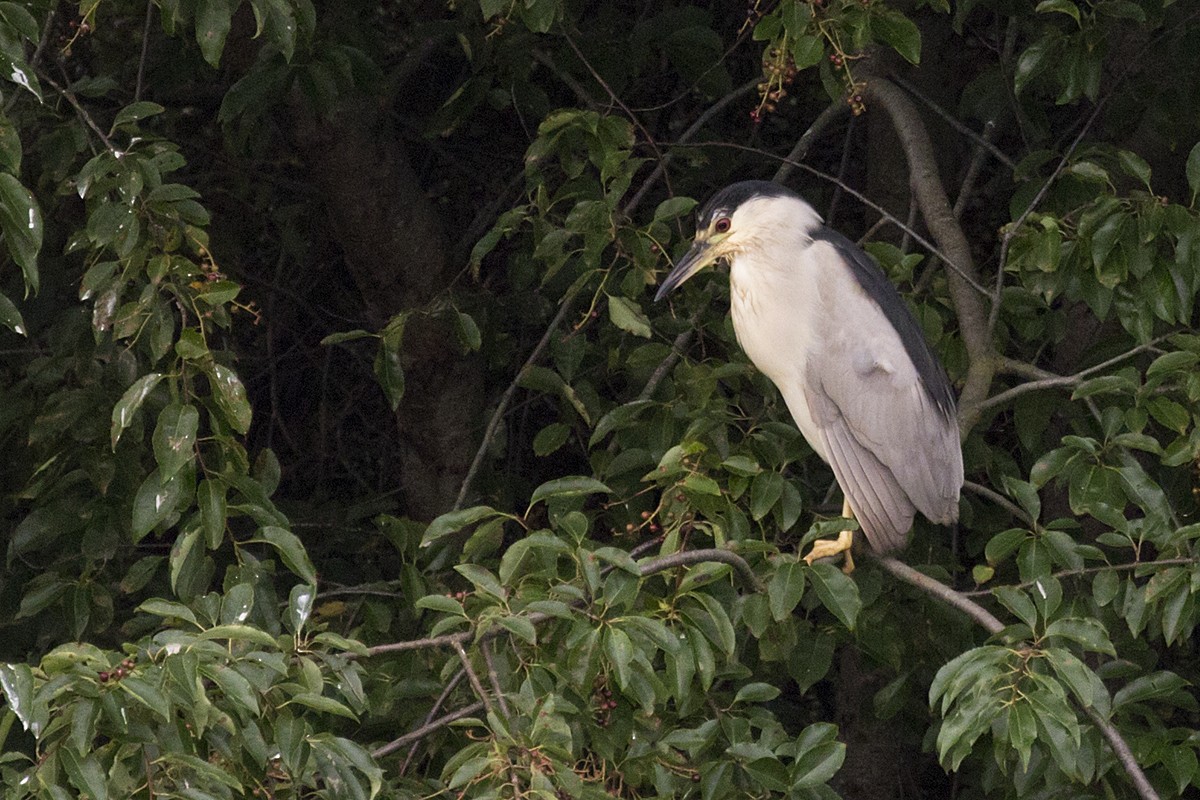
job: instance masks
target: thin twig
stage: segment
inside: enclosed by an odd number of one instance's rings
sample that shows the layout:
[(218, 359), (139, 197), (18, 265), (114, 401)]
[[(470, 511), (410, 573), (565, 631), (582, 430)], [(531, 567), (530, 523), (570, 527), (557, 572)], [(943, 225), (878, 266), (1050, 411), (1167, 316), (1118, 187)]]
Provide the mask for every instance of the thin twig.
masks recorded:
[[(889, 557), (877, 557), (876, 561), (884, 570), (935, 598), (965, 613), (993, 635), (1003, 632), (1004, 625), (991, 613), (962, 593), (956, 591), (934, 579), (919, 572), (900, 561)], [(1128, 745), (1115, 726), (1101, 718), (1094, 709), (1075, 702), (1101, 731), (1143, 800), (1159, 800), (1159, 796), (1150, 784)]]
[[(460, 669), (448, 682), (439, 696), (426, 715), (423, 725), (427, 725), (431, 723), (453, 690), (466, 674), (465, 669)], [(401, 776), (405, 774), (420, 745), (420, 740), (414, 741), (398, 771)]]
[(1096, 105), (1076, 136), (1059, 161), (1054, 171), (1046, 180), (1018, 218), (1012, 224), (1008, 225), (1002, 237), (994, 287), (992, 307), (989, 313), (986, 332), (989, 339), (993, 336), (998, 321), (1007, 256), (1012, 241), (1030, 215), (1034, 212), (1048, 193), (1050, 188), (1065, 169), (1074, 153), (1106, 104), (1106, 95)]
[(134, 98), (135, 102), (141, 100), (144, 83), (144, 76), (149, 44), (153, 14), (155, 5), (154, 0), (147, 0), (146, 12), (143, 33), (142, 44), (136, 79)]
[(957, 119), (921, 91), (914, 84), (893, 73), (889, 78), (935, 113), (954, 129), (971, 140), (979, 147), (989, 152), (1010, 170), (1015, 170), (1016, 162), (991, 142)]
[(843, 138), (842, 150), (837, 177), (838, 181), (826, 212), (826, 223), (833, 227), (837, 210), (842, 194), (848, 170), (851, 151), (851, 142), (855, 127), (855, 117), (851, 116)]
[[(1200, 558), (1186, 558), (1183, 557), (1148, 561), (1136, 561), (1118, 564), (1107, 564), (1099, 566), (1064, 570), (1054, 573), (1049, 576), (1057, 579), (1070, 578), (1110, 571), (1115, 572), (1130, 571), (1145, 567), (1194, 566), (1200, 563)], [(965, 597), (976, 597), (991, 596), (997, 587), (961, 592)], [(1022, 589), (1036, 586), (1037, 579), (1016, 584), (1006, 584), (1004, 588), (1015, 588)]]
[(777, 183), (784, 183), (793, 170), (800, 164), (806, 156), (811, 145), (838, 119), (849, 111), (849, 106), (844, 102), (835, 101), (825, 108), (801, 136), (777, 169), (773, 179)]
[[(576, 55), (591, 74), (594, 80), (603, 88), (610, 98), (624, 113), (635, 127), (641, 132), (650, 148), (654, 152), (656, 160), (660, 163), (665, 159), (656, 140), (634, 112), (626, 105), (597, 70), (593, 66), (569, 34), (562, 35)], [(668, 176), (668, 192), (670, 192), (670, 181)]]
[(1004, 508), (1011, 514), (1031, 526), (1037, 523), (1026, 512), (1007, 498), (987, 486), (970, 481), (964, 481), (963, 488), (985, 497)]
[[(762, 81), (761, 77), (757, 77), (736, 88), (712, 104), (680, 135), (677, 142), (687, 142), (713, 117), (734, 100), (753, 89)], [(625, 216), (630, 216), (639, 205), (649, 191), (663, 175), (673, 156), (673, 152), (667, 152), (657, 163), (655, 168), (642, 184), (622, 210)]]
[(424, 725), (378, 748), (371, 753), (372, 757), (378, 759), (388, 755), (410, 743), (417, 741), (431, 733), (455, 721), (475, 714), (484, 709), (484, 703), (480, 701), (447, 714), (434, 721)]
[(533, 59), (546, 67), (573, 92), (580, 101), (592, 111), (598, 111), (602, 108), (587, 91), (571, 74), (560, 68), (550, 55), (540, 48), (536, 48), (532, 51)]
[(484, 657), (488, 677), (497, 701), (500, 707), (501, 712), (506, 719), (510, 718), (511, 714), (503, 692), (501, 688), (497, 671), (495, 665), (492, 651), (489, 640), (483, 640), (480, 644), (480, 649)]
[(490, 699), (479, 678), (472, 667), (469, 657), (460, 641), (455, 641), (452, 645), (465, 671), (469, 682), (474, 692), (480, 699), (489, 713), (493, 711)]
[(43, 70), (38, 70), (40, 78), (50, 86), (71, 105), (81, 119), (98, 137), (112, 154), (118, 158), (123, 154), (113, 144), (106, 133), (102, 130), (78, 101), (72, 92), (60, 85)]
[(1128, 745), (1115, 726), (1103, 719), (1092, 706), (1083, 706), (1083, 711), (1099, 729), (1109, 743), (1115, 755), (1132, 781), (1139, 794), (1143, 800), (1159, 800), (1159, 795), (1149, 782)]
[[(1006, 403), (1022, 395), (1030, 392), (1056, 388), (1072, 388), (1082, 383), (1087, 376), (1105, 369), (1154, 347), (1166, 337), (1158, 337), (1150, 342), (1139, 345), (1125, 352), (1069, 376), (1060, 376), (1045, 372), (1043, 377), (1020, 384), (981, 401), (979, 408), (981, 412)], [(1001, 371), (1019, 372), (1015, 365), (1022, 363), (1005, 358), (999, 361)]]
[(570, 308), (574, 299), (584, 284), (577, 284), (562, 300), (558, 310), (543, 335), (511, 382), (502, 396), (486, 427), (482, 440), (463, 482), (452, 510), (458, 510), (462, 508), (476, 474), (480, 468), (500, 424), (515, 393), (522, 375), (536, 363)]
[(963, 279), (965, 283), (981, 295), (990, 298), (992, 292), (982, 285), (937, 246), (884, 208), (850, 186), (840, 181), (834, 176), (800, 162), (796, 162), (752, 146), (722, 141), (707, 141), (694, 143), (675, 143), (671, 146), (686, 146), (699, 148), (716, 147), (747, 151), (791, 165), (827, 182), (839, 186), (846, 193), (884, 217), (899, 229), (911, 235), (913, 239), (928, 251), (936, 255)]

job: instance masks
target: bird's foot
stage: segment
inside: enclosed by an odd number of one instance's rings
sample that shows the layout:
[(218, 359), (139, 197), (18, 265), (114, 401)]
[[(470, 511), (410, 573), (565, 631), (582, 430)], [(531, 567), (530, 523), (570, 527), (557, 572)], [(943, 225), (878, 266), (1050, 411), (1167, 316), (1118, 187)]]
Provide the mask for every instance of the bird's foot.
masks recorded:
[(842, 570), (846, 574), (850, 574), (855, 568), (851, 552), (851, 548), (853, 541), (853, 530), (844, 530), (838, 536), (836, 540), (819, 540), (815, 541), (809, 553), (803, 557), (807, 564), (811, 566), (814, 561), (836, 555), (840, 553), (844, 555)]

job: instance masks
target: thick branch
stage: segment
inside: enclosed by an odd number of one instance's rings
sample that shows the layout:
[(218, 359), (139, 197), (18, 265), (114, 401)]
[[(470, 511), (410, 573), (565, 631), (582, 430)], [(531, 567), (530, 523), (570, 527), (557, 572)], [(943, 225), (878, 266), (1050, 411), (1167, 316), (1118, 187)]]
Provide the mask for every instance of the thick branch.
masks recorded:
[(969, 280), (953, 272), (946, 273), (950, 294), (970, 361), (959, 403), (959, 424), (962, 431), (968, 431), (979, 419), (979, 405), (985, 397), (995, 371), (995, 365), (987, 324), (988, 316), (982, 300), (971, 288), (970, 282), (978, 279), (969, 244), (955, 216), (940, 178), (931, 140), (918, 112), (909, 97), (893, 83), (881, 78), (873, 78), (868, 82), (866, 93), (869, 102), (877, 104), (888, 113), (909, 163), (911, 188), (916, 198), (927, 226), (940, 248), (949, 255), (950, 260), (969, 273)]

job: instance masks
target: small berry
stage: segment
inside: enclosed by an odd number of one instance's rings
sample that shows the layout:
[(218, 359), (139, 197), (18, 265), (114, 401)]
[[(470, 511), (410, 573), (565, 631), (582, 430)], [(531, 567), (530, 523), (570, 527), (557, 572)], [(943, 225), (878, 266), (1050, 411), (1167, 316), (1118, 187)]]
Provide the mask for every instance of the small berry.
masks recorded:
[(103, 671), (98, 674), (98, 678), (100, 682), (104, 683), (108, 682), (110, 678), (110, 675), (107, 671)]

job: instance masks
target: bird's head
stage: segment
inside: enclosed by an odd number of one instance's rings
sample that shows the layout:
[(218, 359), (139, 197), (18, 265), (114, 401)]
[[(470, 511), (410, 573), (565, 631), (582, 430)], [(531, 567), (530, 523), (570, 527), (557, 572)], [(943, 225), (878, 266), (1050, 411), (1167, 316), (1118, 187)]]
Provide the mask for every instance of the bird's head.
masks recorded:
[(789, 190), (777, 184), (765, 181), (743, 181), (722, 189), (701, 210), (697, 218), (697, 231), (691, 248), (666, 277), (655, 296), (657, 302), (705, 267), (734, 256), (743, 251), (759, 247), (796, 232), (806, 234), (820, 225), (820, 218), (810, 206)]

